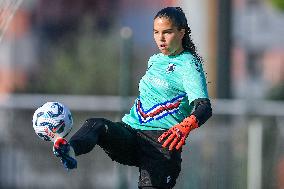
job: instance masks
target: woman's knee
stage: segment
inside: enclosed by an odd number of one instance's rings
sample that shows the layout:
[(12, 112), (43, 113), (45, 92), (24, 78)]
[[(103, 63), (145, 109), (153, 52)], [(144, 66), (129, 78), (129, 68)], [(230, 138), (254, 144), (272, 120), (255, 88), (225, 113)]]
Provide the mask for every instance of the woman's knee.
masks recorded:
[(79, 130), (71, 137), (70, 141), (70, 145), (74, 148), (76, 155), (81, 155), (79, 154), (87, 153), (92, 150), (94, 146), (98, 143), (100, 136), (106, 132), (106, 119), (100, 118), (91, 118), (86, 120)]
[(98, 133), (105, 132), (107, 125), (106, 127), (107, 120), (103, 118), (89, 118), (89, 120), (88, 118), (82, 126), (81, 129), (83, 129), (83, 128), (91, 132), (96, 132)]

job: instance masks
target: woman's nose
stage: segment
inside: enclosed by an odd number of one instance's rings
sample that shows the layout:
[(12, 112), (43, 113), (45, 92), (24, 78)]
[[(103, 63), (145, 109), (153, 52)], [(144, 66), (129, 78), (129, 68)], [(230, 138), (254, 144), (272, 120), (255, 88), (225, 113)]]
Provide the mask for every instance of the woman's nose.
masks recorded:
[(159, 36), (159, 40), (162, 41), (166, 40), (165, 39), (163, 34), (160, 34)]

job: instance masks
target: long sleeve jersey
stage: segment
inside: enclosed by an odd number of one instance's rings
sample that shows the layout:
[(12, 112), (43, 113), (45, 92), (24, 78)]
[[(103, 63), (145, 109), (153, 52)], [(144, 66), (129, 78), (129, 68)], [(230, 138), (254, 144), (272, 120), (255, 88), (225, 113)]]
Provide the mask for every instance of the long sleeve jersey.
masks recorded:
[(147, 71), (141, 79), (139, 83), (139, 95), (129, 113), (122, 118), (122, 121), (136, 129), (145, 130), (155, 130), (168, 129), (174, 125), (181, 122), (185, 118), (189, 116), (193, 110), (194, 106), (193, 100), (200, 98), (208, 98), (207, 83), (202, 64), (198, 59), (189, 52), (185, 51), (179, 55), (171, 56), (165, 55), (161, 53), (153, 55), (149, 58)]

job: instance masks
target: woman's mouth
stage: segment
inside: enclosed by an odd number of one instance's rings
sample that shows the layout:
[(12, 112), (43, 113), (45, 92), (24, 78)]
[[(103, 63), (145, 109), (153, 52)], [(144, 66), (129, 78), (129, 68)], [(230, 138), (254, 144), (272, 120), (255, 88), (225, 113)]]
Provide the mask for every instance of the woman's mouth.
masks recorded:
[(161, 49), (165, 49), (166, 48), (166, 44), (161, 44), (160, 47)]

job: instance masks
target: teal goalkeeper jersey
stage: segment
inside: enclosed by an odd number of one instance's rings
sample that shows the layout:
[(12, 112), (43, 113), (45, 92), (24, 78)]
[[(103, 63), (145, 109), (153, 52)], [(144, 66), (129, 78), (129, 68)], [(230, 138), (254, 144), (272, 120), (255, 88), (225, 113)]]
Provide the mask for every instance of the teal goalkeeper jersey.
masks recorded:
[(139, 91), (140, 93), (129, 113), (122, 118), (122, 121), (136, 129), (145, 130), (155, 130), (168, 129), (190, 115), (194, 107), (193, 100), (200, 98), (208, 98), (207, 85), (203, 68), (201, 62), (189, 52), (184, 52), (175, 56), (168, 56), (161, 53), (151, 56), (148, 62), (148, 67), (145, 75), (141, 79), (139, 83)]

